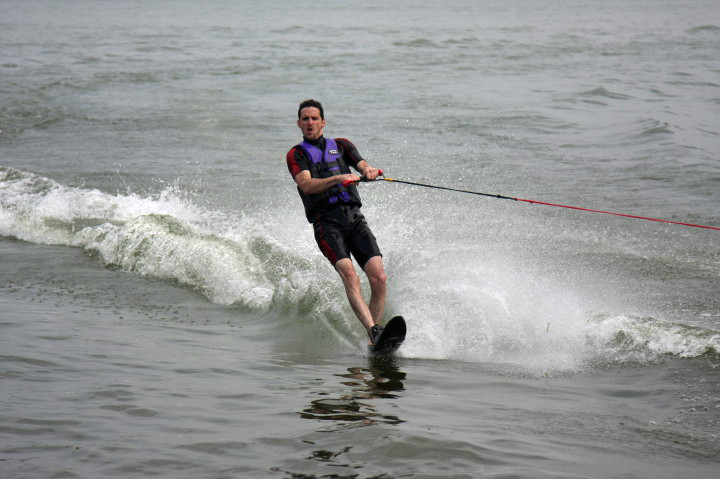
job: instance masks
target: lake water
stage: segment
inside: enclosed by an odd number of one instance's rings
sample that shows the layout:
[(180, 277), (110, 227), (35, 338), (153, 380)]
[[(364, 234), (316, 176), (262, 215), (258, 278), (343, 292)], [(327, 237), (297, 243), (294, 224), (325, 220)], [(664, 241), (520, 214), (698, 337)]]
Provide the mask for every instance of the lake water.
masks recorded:
[(349, 137), (371, 164), (400, 180), (719, 228), (720, 224), (720, 4), (713, 0), (558, 0), (361, 2), (213, 1), (5, 0), (0, 5), (0, 476), (10, 478), (166, 477), (171, 478), (716, 478), (720, 456), (720, 231), (518, 202), (388, 182), (361, 184), (365, 215), (378, 238), (389, 279), (387, 316), (404, 315), (409, 336), (394, 360), (368, 358), (365, 332), (350, 310), (337, 275), (317, 249), (284, 157), (300, 138), (295, 122), (298, 102), (312, 96), (325, 104), (328, 136)]

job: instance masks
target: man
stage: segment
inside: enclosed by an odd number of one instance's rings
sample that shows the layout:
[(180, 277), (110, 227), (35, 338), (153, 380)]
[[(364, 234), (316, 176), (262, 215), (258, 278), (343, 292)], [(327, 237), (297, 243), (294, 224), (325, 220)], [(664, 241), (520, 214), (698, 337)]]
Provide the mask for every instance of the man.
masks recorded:
[[(378, 178), (379, 170), (371, 166), (362, 158), (353, 144), (345, 138), (327, 139), (323, 136), (326, 124), (322, 105), (316, 100), (305, 100), (299, 105), (297, 125), (303, 134), (303, 142), (293, 147), (287, 154), (287, 166), (297, 185), (308, 221), (313, 224), (315, 238), (321, 251), (333, 265), (341, 277), (352, 310), (366, 329), (373, 343), (382, 329), (380, 325), (384, 310), (386, 293), (386, 278), (381, 254), (374, 236), (360, 211), (361, 203), (355, 183), (360, 181), (360, 177), (350, 172), (350, 165), (370, 181)], [(366, 303), (361, 293), (360, 282), (350, 255), (356, 260), (367, 276), (371, 290), (370, 302)]]

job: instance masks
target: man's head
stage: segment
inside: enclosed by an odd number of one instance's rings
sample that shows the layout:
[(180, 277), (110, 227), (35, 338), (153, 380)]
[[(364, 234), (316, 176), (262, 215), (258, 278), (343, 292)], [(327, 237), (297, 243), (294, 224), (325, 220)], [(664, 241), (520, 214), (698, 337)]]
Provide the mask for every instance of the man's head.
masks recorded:
[(304, 108), (309, 107), (317, 108), (319, 111), (321, 119), (325, 120), (324, 119), (324, 111), (322, 106), (320, 102), (313, 99), (307, 99), (300, 103), (298, 110), (298, 119), (302, 118), (301, 117), (301, 113)]
[(323, 135), (323, 131), (326, 124), (324, 117), (324, 113), (322, 105), (316, 100), (309, 99), (304, 101), (299, 105), (297, 125), (301, 130), (305, 138), (311, 140), (315, 140), (319, 138)]

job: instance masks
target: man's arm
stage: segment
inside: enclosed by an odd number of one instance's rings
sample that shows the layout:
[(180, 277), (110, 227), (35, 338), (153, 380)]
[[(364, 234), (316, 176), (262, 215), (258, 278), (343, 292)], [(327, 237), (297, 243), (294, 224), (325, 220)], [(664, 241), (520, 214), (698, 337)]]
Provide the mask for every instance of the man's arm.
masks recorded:
[(343, 153), (346, 161), (362, 174), (369, 180), (375, 180), (379, 175), (379, 170), (369, 165), (366, 160), (364, 160), (353, 143), (349, 140), (345, 138), (337, 138), (336, 140), (343, 148)]
[(360, 179), (355, 175), (342, 175), (319, 179), (312, 177), (307, 166), (307, 160), (299, 148), (293, 147), (288, 153), (286, 158), (288, 169), (297, 185), (304, 194), (319, 194), (336, 185), (341, 183), (346, 180), (350, 180), (354, 181)]
[(303, 170), (294, 176), (294, 179), (301, 191), (306, 194), (318, 194), (323, 192), (336, 185), (341, 184), (344, 180), (359, 181), (359, 176), (352, 174), (348, 174), (338, 175), (326, 178), (312, 178), (309, 170)]

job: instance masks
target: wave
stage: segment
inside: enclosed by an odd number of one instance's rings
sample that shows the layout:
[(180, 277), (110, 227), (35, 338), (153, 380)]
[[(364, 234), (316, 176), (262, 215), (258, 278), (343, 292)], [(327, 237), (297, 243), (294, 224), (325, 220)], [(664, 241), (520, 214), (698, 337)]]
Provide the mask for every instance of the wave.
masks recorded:
[(393, 46), (399, 47), (420, 48), (431, 48), (435, 49), (438, 48), (442, 48), (437, 43), (427, 38), (422, 37), (418, 37), (410, 40), (401, 41), (397, 41), (393, 42)]
[[(271, 277), (276, 271), (263, 260), (274, 254), (284, 255), (272, 239), (250, 230), (237, 241), (212, 231), (209, 225), (218, 219), (217, 215), (198, 208), (171, 187), (153, 196), (145, 197), (135, 194), (109, 194), (98, 190), (64, 186), (50, 179), (10, 168), (0, 168), (0, 235), (40, 244), (63, 245), (81, 248), (97, 258), (103, 265), (143, 276), (168, 280), (197, 290), (211, 301), (220, 304), (240, 304), (255, 310), (267, 309), (274, 299), (276, 289)], [(287, 261), (302, 263), (302, 259), (285, 257)]]
[(720, 32), (720, 26), (709, 24), (707, 25), (703, 25), (691, 28), (687, 30), (688, 33), (711, 32)]
[[(625, 313), (598, 312), (591, 309), (590, 301), (580, 293), (553, 284), (552, 278), (522, 278), (516, 273), (521, 269), (511, 264), (490, 265), (475, 278), (464, 274), (461, 281), (446, 280), (440, 271), (440, 286), (434, 294), (415, 285), (401, 301), (414, 307), (411, 317), (433, 318), (435, 321), (409, 322), (410, 338), (402, 351), (408, 357), (456, 360), (509, 365), (534, 374), (614, 367), (629, 364), (646, 364), (673, 358), (707, 357), (713, 360), (720, 360), (720, 331)], [(491, 279), (479, 280), (482, 275)]]
[[(152, 195), (106, 193), (95, 189), (66, 186), (48, 178), (10, 168), (0, 167), (0, 235), (40, 244), (64, 245), (83, 249), (105, 266), (146, 277), (161, 279), (196, 290), (214, 304), (237, 305), (252, 313), (268, 313), (285, 318), (303, 318), (333, 332), (322, 339), (363, 349), (365, 336), (349, 309), (340, 284), (312, 243), (311, 236), (288, 247), (288, 239), (298, 235), (294, 225), (284, 235), (250, 214), (232, 217), (199, 207), (173, 187)], [(669, 357), (717, 356), (720, 346), (719, 332), (625, 314), (594, 313), (580, 293), (553, 285), (552, 278), (530, 277), (527, 270), (510, 263), (512, 259), (483, 257), (473, 262), (456, 243), (444, 250), (416, 244), (410, 250), (407, 239), (400, 236), (384, 241), (388, 273), (391, 278), (388, 314), (404, 314), (410, 326), (408, 341), (401, 351), (405, 357), (500, 363), (536, 370), (567, 370), (631, 362), (647, 362)], [(311, 333), (300, 330), (308, 323), (302, 321), (291, 333), (301, 339)], [(429, 278), (427, 264), (437, 265)]]
[(631, 96), (611, 91), (603, 87), (598, 87), (591, 90), (580, 92), (579, 95), (583, 97), (598, 97), (610, 99), (621, 100), (625, 100), (632, 99)]

